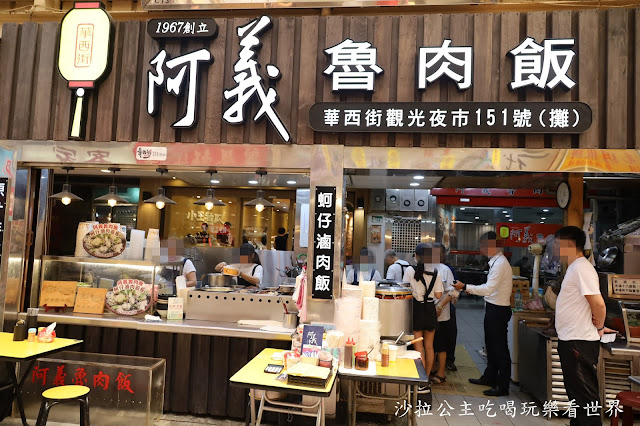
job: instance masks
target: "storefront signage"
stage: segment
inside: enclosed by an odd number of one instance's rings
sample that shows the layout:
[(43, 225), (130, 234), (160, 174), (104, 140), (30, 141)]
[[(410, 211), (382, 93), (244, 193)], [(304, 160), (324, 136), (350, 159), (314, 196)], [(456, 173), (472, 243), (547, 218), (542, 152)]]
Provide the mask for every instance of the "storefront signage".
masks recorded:
[(147, 33), (153, 38), (213, 38), (217, 36), (218, 30), (216, 22), (210, 18), (186, 18), (184, 19), (156, 19), (150, 20), (147, 24)]
[[(121, 365), (113, 364), (109, 366), (103, 366), (92, 363), (85, 365), (76, 367), (76, 363), (67, 370), (67, 364), (62, 364), (41, 357), (31, 373), (31, 383), (42, 388), (48, 388), (66, 385), (74, 385), (87, 386), (91, 388), (93, 392), (113, 391), (122, 392), (123, 398), (126, 394), (136, 394), (136, 387), (131, 379), (133, 375), (139, 375), (140, 369), (135, 369), (131, 372), (126, 371)], [(114, 400), (120, 401), (119, 396)]]
[(163, 162), (167, 160), (167, 148), (165, 147), (138, 146), (136, 149), (136, 160), (141, 161), (156, 161)]
[(511, 189), (489, 188), (433, 188), (431, 191), (431, 195), (438, 196), (458, 196), (481, 197), (503, 197), (526, 198), (551, 198), (555, 199), (555, 195), (541, 188), (535, 189)]
[(471, 87), (472, 81), (473, 57), (473, 48), (469, 46), (459, 47), (451, 47), (451, 39), (444, 39), (442, 46), (432, 47), (421, 47), (419, 50), (417, 67), (418, 71), (417, 81), (418, 89), (425, 90), (428, 84), (433, 83), (441, 77), (446, 76), (456, 84), (459, 90), (465, 90)]
[[(572, 49), (575, 39), (546, 39), (541, 46), (531, 37), (527, 37), (521, 44), (508, 52), (514, 61), (512, 81), (509, 85), (510, 90), (531, 86), (542, 90), (547, 89), (552, 90), (561, 83), (565, 89), (570, 89), (577, 83), (566, 75), (576, 54)], [(353, 90), (374, 91), (374, 80), (376, 76), (382, 74), (384, 70), (376, 64), (377, 50), (369, 41), (357, 42), (351, 39), (346, 39), (340, 43), (323, 51), (330, 57), (330, 65), (324, 70), (324, 74), (332, 77), (332, 90), (336, 92)], [(452, 41), (446, 38), (440, 46), (428, 46), (418, 48), (416, 84), (418, 89), (426, 90), (428, 86), (444, 76), (457, 85), (459, 90), (467, 90), (472, 86), (473, 60), (473, 46), (451, 46)]]
[[(272, 28), (272, 19), (267, 16), (262, 16), (251, 21), (247, 24), (237, 29), (240, 47), (238, 58), (233, 67), (235, 74), (233, 78), (236, 84), (234, 88), (224, 91), (224, 99), (234, 102), (225, 111), (223, 115), (224, 121), (230, 124), (243, 124), (246, 118), (245, 113), (250, 110), (249, 105), (254, 100), (259, 101), (260, 105), (253, 118), (254, 123), (266, 118), (277, 131), (280, 136), (284, 141), (289, 142), (291, 138), (289, 132), (273, 107), (278, 103), (278, 92), (272, 87), (266, 88), (262, 77), (258, 70), (260, 66), (256, 58), (261, 47), (260, 35)], [(266, 71), (270, 80), (276, 81), (280, 79), (281, 75), (279, 68), (272, 64), (266, 64)]]
[(562, 225), (546, 224), (509, 223), (497, 223), (496, 228), (497, 234), (499, 235), (500, 239), (504, 241), (504, 245), (508, 247), (528, 247), (530, 244), (537, 243), (544, 241), (549, 235), (553, 235)]
[(164, 87), (166, 93), (178, 97), (185, 97), (186, 99), (183, 116), (170, 126), (176, 129), (186, 129), (196, 127), (198, 119), (197, 111), (199, 92), (198, 85), (199, 70), (212, 62), (213, 58), (209, 50), (203, 48), (198, 50), (181, 55), (171, 59), (164, 48), (149, 62), (155, 68), (148, 72), (147, 113), (153, 116), (158, 113), (159, 88)]
[(319, 103), (312, 106), (309, 115), (309, 123), (314, 130), (321, 132), (365, 132), (430, 133), (582, 133), (590, 127), (592, 119), (592, 113), (589, 106), (580, 102), (461, 102), (454, 103), (440, 102), (425, 103), (411, 102), (381, 103), (363, 102), (338, 102), (334, 103)]
[(111, 18), (101, 2), (76, 2), (73, 7), (63, 18), (61, 23), (58, 58), (58, 69), (62, 77), (68, 82), (68, 86), (71, 90), (75, 90), (74, 95), (75, 100), (72, 104), (71, 121), (69, 133), (69, 139), (84, 139), (87, 110), (85, 98), (86, 90), (95, 88), (98, 82), (108, 75), (112, 53), (113, 25)]
[(333, 274), (335, 227), (336, 193), (336, 187), (320, 187), (316, 187), (315, 198), (315, 229), (313, 267), (313, 277), (312, 298), (319, 299), (331, 299), (333, 288)]
[(374, 91), (374, 80), (376, 76), (383, 74), (383, 69), (376, 64), (377, 54), (377, 49), (372, 47), (371, 43), (367, 42), (356, 42), (350, 39), (346, 39), (340, 43), (323, 51), (330, 57), (330, 64), (324, 71), (324, 75), (330, 75), (332, 79), (332, 91), (336, 92), (354, 90)]
[(512, 90), (528, 86), (532, 86), (542, 90), (546, 89), (553, 90), (558, 84), (562, 84), (565, 89), (570, 89), (577, 83), (566, 75), (576, 53), (571, 49), (574, 45), (574, 39), (545, 39), (542, 45), (538, 44), (532, 37), (527, 37), (521, 44), (507, 53), (513, 57), (513, 80), (508, 86)]

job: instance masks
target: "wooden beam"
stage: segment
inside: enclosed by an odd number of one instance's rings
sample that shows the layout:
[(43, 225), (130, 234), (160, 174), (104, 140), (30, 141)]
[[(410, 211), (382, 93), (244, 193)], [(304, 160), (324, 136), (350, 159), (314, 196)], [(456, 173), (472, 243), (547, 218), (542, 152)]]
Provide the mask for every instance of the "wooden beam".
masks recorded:
[(583, 173), (570, 173), (568, 177), (568, 182), (571, 192), (571, 199), (569, 204), (565, 210), (565, 225), (570, 226), (577, 226), (582, 228), (584, 219), (583, 204)]

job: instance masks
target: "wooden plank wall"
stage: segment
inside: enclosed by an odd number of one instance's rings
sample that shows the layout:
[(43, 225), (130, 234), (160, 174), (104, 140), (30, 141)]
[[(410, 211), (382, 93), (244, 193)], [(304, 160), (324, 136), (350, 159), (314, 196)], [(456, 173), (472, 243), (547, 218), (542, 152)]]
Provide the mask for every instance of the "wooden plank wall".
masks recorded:
[(184, 334), (159, 333), (126, 329), (106, 328), (59, 324), (56, 330), (59, 335), (84, 340), (78, 351), (124, 355), (162, 358), (166, 360), (164, 412), (187, 413), (244, 419), (248, 400), (248, 390), (229, 386), (229, 378), (266, 347), (285, 349), (290, 349), (290, 342), (207, 336)]
[[(278, 113), (298, 144), (341, 144), (357, 146), (442, 147), (592, 148), (640, 148), (640, 134), (635, 125), (640, 117), (640, 49), (640, 9), (615, 8), (603, 10), (470, 14), (443, 14), (392, 16), (274, 17), (273, 28), (264, 35), (258, 58), (264, 72), (267, 63), (277, 64), (283, 78), (275, 84), (279, 95)], [(117, 22), (112, 72), (90, 96), (86, 139), (90, 141), (135, 141), (229, 143), (283, 143), (278, 135), (265, 121), (252, 123), (257, 104), (247, 110), (247, 122), (242, 126), (227, 125), (220, 117), (229, 104), (223, 100), (223, 90), (232, 87), (233, 67), (239, 49), (236, 29), (248, 22), (249, 18), (216, 18), (219, 28), (218, 38), (210, 41), (155, 41), (146, 34), (146, 23), (141, 21)], [(321, 134), (313, 132), (308, 125), (308, 109), (318, 101), (374, 101), (584, 101), (593, 109), (593, 126), (581, 136), (522, 135), (485, 135)], [(0, 48), (0, 139), (66, 140), (68, 134), (71, 93), (56, 71), (57, 23), (4, 24)], [(147, 73), (150, 59), (163, 47), (173, 55), (194, 50), (206, 46), (214, 55), (214, 62), (201, 77), (198, 129), (175, 132), (170, 126), (183, 110), (184, 101), (163, 93), (161, 110), (154, 119), (146, 113)], [(513, 92), (506, 87), (511, 80), (512, 62), (506, 53), (517, 46), (528, 34), (539, 42), (550, 37), (574, 37), (576, 54), (569, 75), (579, 82), (570, 92), (559, 87), (550, 94), (529, 88)], [(370, 41), (377, 48), (378, 64), (386, 71), (375, 79), (375, 92), (370, 94), (335, 95), (331, 90), (331, 79), (321, 74), (329, 63), (323, 50), (347, 38)], [(472, 88), (462, 93), (449, 81), (436, 82), (423, 91), (416, 90), (415, 63), (418, 47), (440, 45), (445, 38), (451, 38), (454, 45), (474, 45), (474, 78)]]

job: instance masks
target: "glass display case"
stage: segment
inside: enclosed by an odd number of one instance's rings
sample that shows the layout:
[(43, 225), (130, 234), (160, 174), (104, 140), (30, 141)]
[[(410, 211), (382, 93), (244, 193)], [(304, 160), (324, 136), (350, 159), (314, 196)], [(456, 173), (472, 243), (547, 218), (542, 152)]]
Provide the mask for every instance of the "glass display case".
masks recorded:
[(43, 256), (41, 282), (50, 281), (77, 281), (79, 286), (111, 289), (119, 280), (128, 279), (142, 280), (145, 284), (152, 284), (158, 295), (175, 294), (175, 277), (181, 274), (183, 264), (181, 260), (170, 262), (157, 263), (148, 261), (137, 261), (121, 259), (104, 259), (72, 257), (54, 256)]

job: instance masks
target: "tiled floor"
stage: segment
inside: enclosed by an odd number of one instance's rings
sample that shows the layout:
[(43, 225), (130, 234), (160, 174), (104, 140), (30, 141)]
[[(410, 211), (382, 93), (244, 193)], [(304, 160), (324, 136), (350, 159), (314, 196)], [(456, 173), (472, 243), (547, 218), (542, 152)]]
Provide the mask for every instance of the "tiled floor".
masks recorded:
[[(522, 403), (533, 401), (530, 396), (519, 391), (517, 387), (512, 386), (511, 393), (508, 397), (493, 398), (487, 406), (488, 399), (455, 395), (437, 394), (437, 386), (434, 386), (434, 391), (431, 415), (421, 415), (418, 420), (418, 425), (439, 426), (498, 425), (515, 426), (527, 426), (560, 425), (569, 424), (569, 419), (557, 418), (550, 420), (531, 415), (527, 416), (522, 415)], [(467, 297), (460, 300), (457, 307), (458, 338), (457, 343), (464, 346), (477, 366), (480, 372), (484, 371), (487, 361), (477, 352), (483, 348), (484, 334), (483, 330), (484, 304), (482, 300)], [(245, 423), (206, 417), (201, 417), (165, 414), (160, 421), (155, 422), (155, 426), (211, 425), (219, 426), (240, 426)], [(406, 425), (406, 418), (393, 418), (389, 421), (385, 418), (366, 415), (358, 422), (358, 426), (366, 426), (379, 424), (396, 425)], [(500, 408), (501, 404), (507, 407), (511, 400), (516, 411), (515, 417), (508, 416)], [(20, 425), (19, 419), (6, 419), (1, 425)], [(296, 425), (301, 423), (295, 416), (290, 424)], [(327, 421), (327, 425), (337, 425), (336, 421)], [(450, 415), (445, 415), (443, 409), (449, 411)]]

